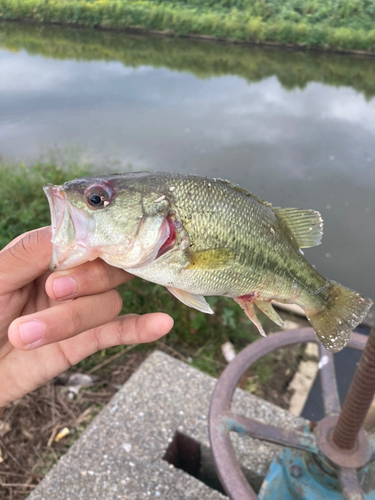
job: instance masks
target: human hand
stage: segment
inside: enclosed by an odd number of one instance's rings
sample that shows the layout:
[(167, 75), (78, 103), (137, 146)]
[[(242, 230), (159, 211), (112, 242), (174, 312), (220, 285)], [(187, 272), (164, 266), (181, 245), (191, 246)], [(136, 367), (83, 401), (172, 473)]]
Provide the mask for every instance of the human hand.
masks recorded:
[(122, 270), (110, 266), (98, 259), (69, 270), (51, 273), (48, 269), (52, 257), (51, 228), (42, 228), (19, 236), (0, 252), (0, 415), (2, 407), (44, 384), (57, 375), (96, 351), (115, 345), (151, 342), (166, 334), (173, 326), (173, 319), (163, 313), (153, 313), (140, 316), (133, 314), (117, 317), (122, 307), (122, 299), (115, 287), (130, 280), (133, 276)]

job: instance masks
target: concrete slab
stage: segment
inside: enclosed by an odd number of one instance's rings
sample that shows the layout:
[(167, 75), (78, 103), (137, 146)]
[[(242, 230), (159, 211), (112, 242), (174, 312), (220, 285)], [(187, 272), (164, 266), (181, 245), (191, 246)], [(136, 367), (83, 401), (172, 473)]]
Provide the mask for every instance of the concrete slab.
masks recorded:
[[(154, 352), (139, 368), (78, 440), (28, 498), (32, 500), (106, 500), (156, 498), (168, 500), (220, 500), (226, 498), (219, 492), (163, 460), (166, 450), (177, 430), (202, 444), (202, 455), (210, 454), (207, 424), (210, 400), (215, 383), (215, 379), (161, 352)], [(259, 487), (271, 460), (281, 448), (245, 437), (234, 435), (233, 440), (238, 458), (255, 488)], [(295, 428), (303, 424), (304, 420), (294, 416), (241, 390), (237, 390), (232, 409), (237, 412), (264, 422), (291, 428)]]

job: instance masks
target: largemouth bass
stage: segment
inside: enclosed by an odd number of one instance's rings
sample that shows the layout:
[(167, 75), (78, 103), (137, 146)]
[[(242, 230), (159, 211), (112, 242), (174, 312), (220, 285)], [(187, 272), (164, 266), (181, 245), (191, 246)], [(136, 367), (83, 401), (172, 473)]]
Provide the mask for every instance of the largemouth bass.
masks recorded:
[(47, 185), (44, 189), (50, 204), (52, 223), (53, 261), (50, 268), (58, 270), (70, 268), (99, 257), (109, 264), (123, 269), (135, 275), (164, 286), (183, 303), (205, 313), (213, 313), (204, 296), (224, 296), (234, 298), (263, 335), (263, 329), (256, 315), (254, 304), (280, 327), (284, 323), (271, 305), (271, 300), (297, 304), (302, 307), (322, 343), (332, 352), (340, 351), (349, 340), (351, 332), (362, 320), (373, 302), (359, 294), (321, 276), (304, 258), (300, 249), (320, 244), (322, 233), (322, 220), (318, 211), (275, 208), (243, 189), (225, 180), (201, 178), (197, 176), (166, 173), (136, 173), (77, 179), (60, 186)]

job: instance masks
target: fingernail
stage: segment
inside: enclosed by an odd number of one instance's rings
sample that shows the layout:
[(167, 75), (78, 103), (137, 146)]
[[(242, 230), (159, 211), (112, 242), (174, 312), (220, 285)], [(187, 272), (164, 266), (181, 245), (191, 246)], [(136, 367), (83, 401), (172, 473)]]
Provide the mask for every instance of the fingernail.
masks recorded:
[(25, 345), (29, 345), (41, 340), (45, 336), (46, 330), (45, 324), (37, 320), (27, 322), (19, 324), (19, 330), (21, 339)]
[(60, 299), (69, 297), (75, 293), (77, 289), (77, 285), (74, 279), (68, 276), (64, 276), (66, 277), (61, 277), (54, 280), (53, 285), (53, 290), (56, 297)]

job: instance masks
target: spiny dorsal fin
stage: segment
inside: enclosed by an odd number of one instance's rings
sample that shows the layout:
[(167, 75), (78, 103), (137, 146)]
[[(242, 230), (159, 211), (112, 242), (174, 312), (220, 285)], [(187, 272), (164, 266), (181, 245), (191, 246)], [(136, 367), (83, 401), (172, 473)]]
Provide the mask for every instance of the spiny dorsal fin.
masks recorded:
[(286, 224), (291, 232), (295, 242), (299, 248), (307, 248), (316, 246), (320, 244), (323, 233), (323, 221), (319, 212), (312, 210), (304, 210), (292, 208), (280, 209), (282, 208), (273, 208), (279, 218)]
[(215, 178), (214, 181), (215, 182), (228, 185), (234, 190), (243, 194), (246, 196), (251, 198), (267, 207), (272, 207), (272, 204), (259, 198), (252, 193), (241, 187), (235, 184), (234, 184), (227, 180), (218, 178)]

